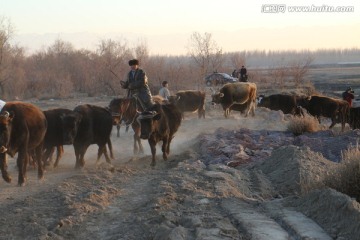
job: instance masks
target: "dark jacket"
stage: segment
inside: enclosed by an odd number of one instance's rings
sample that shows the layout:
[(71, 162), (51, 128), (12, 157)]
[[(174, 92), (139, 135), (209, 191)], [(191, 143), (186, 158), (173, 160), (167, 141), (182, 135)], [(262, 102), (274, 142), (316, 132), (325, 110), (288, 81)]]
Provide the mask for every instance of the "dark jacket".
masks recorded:
[(134, 77), (131, 70), (130, 72), (129, 72), (123, 88), (128, 89), (128, 97), (132, 97), (135, 93), (138, 96), (147, 109), (151, 104), (152, 106), (152, 97), (150, 89), (148, 85), (146, 73), (142, 69), (138, 68), (135, 72)]

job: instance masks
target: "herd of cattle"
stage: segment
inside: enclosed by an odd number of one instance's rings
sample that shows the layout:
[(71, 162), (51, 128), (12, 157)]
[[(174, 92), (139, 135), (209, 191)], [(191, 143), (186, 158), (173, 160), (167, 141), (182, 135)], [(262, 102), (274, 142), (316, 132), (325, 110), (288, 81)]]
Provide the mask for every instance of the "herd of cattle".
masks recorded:
[[(48, 163), (50, 158), (56, 150), (57, 154), (54, 167), (56, 167), (63, 153), (63, 145), (73, 145), (76, 159), (75, 168), (83, 168), (85, 163), (84, 156), (90, 144), (98, 144), (97, 161), (103, 154), (109, 164), (113, 158), (113, 151), (110, 137), (113, 125), (119, 125), (124, 122), (127, 127), (131, 126), (134, 131), (134, 154), (143, 153), (142, 139), (147, 139), (151, 149), (152, 157), (151, 165), (155, 166), (156, 144), (162, 140), (162, 147), (163, 159), (167, 160), (170, 150), (170, 144), (184, 117), (184, 112), (191, 112), (198, 111), (198, 118), (205, 118), (205, 99), (206, 95), (204, 91), (187, 90), (178, 92), (166, 101), (160, 97), (154, 96), (155, 103), (151, 109), (142, 110), (136, 98), (116, 98), (111, 101), (108, 107), (103, 107), (87, 104), (77, 106), (72, 110), (60, 108), (43, 111), (33, 104), (22, 102), (7, 102), (0, 112), (0, 166), (3, 179), (9, 183), (11, 179), (7, 171), (7, 154), (13, 157), (17, 153), (18, 185), (24, 185), (26, 178), (26, 171), (29, 161), (35, 161), (38, 169), (38, 178), (43, 178), (44, 168)], [(222, 105), (226, 119), (232, 110), (242, 112), (246, 117), (250, 113), (254, 116), (256, 106), (268, 108), (272, 110), (281, 110), (286, 114), (303, 115), (304, 109), (320, 120), (320, 116), (330, 118), (332, 122), (330, 128), (341, 122), (343, 131), (347, 122), (351, 128), (360, 128), (360, 108), (351, 108), (346, 101), (322, 96), (303, 97), (283, 94), (276, 94), (268, 96), (261, 95), (257, 97), (257, 85), (249, 82), (228, 83), (218, 91), (212, 93), (212, 103)]]

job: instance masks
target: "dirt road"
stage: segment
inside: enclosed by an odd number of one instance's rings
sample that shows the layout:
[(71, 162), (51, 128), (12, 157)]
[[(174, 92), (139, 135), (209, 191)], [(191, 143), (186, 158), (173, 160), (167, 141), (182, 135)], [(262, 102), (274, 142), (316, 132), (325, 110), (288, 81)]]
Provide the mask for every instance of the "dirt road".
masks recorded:
[[(282, 131), (286, 129), (286, 119), (282, 114), (259, 110), (256, 117), (246, 119), (234, 113), (230, 119), (224, 119), (220, 110), (209, 111), (206, 120), (197, 120), (195, 115), (189, 114), (183, 122), (173, 141), (170, 159), (165, 163), (161, 158), (160, 147), (157, 148), (158, 154), (157, 164), (154, 168), (150, 167), (150, 152), (147, 142), (143, 141), (145, 155), (132, 160), (132, 131), (126, 132), (122, 128), (120, 138), (117, 139), (115, 127), (112, 136), (115, 158), (112, 165), (105, 164), (104, 158), (98, 166), (95, 165), (97, 146), (91, 146), (86, 155), (85, 169), (78, 171), (74, 170), (75, 161), (72, 146), (66, 146), (64, 156), (56, 169), (47, 169), (44, 181), (38, 181), (34, 170), (29, 170), (26, 187), (18, 187), (15, 180), (10, 184), (0, 181), (0, 227), (0, 239), (181, 239), (359, 239), (360, 205), (354, 200), (331, 189), (325, 189), (303, 194), (302, 176), (306, 175), (307, 181), (321, 181), (322, 176), (326, 176), (326, 169), (336, 167), (336, 163), (331, 162), (306, 147), (290, 145), (292, 137)], [(15, 159), (9, 159), (9, 172), (16, 179)]]

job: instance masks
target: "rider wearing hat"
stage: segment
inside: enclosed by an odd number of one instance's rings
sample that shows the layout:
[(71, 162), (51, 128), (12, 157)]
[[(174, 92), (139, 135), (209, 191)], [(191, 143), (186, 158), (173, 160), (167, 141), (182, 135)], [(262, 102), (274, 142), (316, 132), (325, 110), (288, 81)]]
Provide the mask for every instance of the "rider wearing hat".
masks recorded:
[(127, 77), (126, 81), (120, 81), (122, 88), (127, 89), (128, 89), (128, 97), (137, 97), (140, 103), (143, 108), (144, 111), (152, 106), (153, 106), (153, 102), (151, 92), (148, 83), (147, 77), (145, 71), (139, 68), (139, 62), (137, 59), (133, 59), (129, 61), (129, 65), (131, 69), (128, 74)]

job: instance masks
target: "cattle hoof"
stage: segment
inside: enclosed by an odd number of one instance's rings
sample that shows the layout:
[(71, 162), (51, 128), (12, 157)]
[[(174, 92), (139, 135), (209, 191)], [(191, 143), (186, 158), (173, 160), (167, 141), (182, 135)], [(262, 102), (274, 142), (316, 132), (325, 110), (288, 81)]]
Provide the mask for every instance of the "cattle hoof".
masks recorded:
[(153, 167), (157, 164), (155, 162), (151, 162), (150, 166)]
[(7, 176), (3, 176), (3, 179), (8, 183), (10, 183), (12, 179), (10, 176), (6, 175)]

